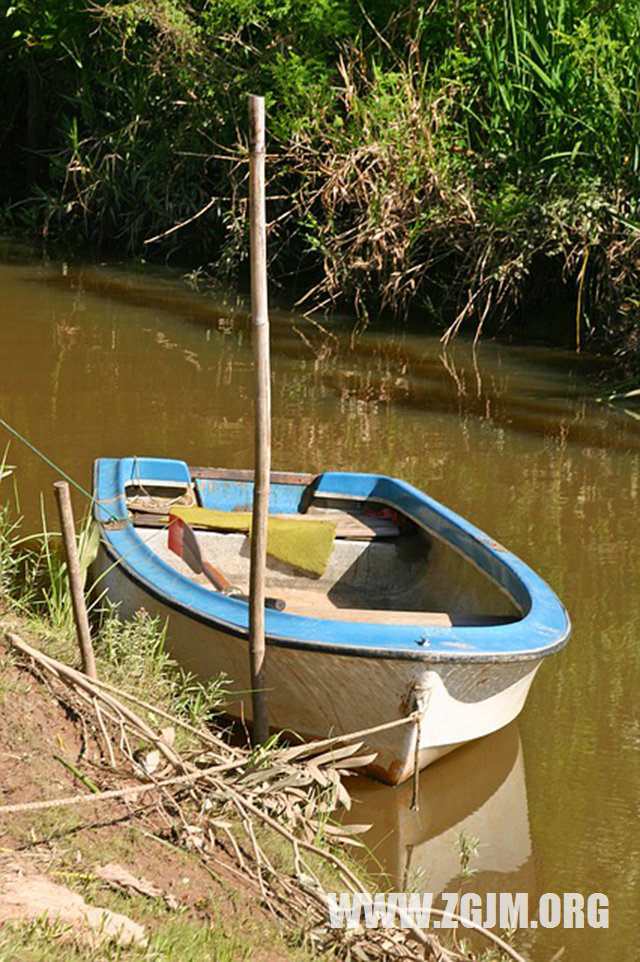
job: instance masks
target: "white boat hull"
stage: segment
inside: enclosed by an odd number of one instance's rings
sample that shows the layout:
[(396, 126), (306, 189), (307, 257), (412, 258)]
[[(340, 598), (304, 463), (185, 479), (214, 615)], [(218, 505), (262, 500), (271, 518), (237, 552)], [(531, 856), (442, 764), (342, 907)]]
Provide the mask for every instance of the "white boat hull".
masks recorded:
[[(309, 740), (397, 723), (392, 727), (366, 735), (366, 745), (378, 755), (369, 772), (389, 783), (398, 784), (411, 776), (417, 764), (420, 770), (462, 744), (502, 728), (519, 715), (541, 660), (430, 663), (426, 660), (346, 655), (268, 643), (266, 670), (269, 719), (272, 729), (294, 732)], [(109, 558), (102, 547), (95, 566), (101, 590), (106, 588), (110, 597), (119, 599), (119, 614), (126, 620), (142, 609), (168, 623), (166, 649), (182, 667), (205, 680), (226, 673), (238, 695), (231, 695), (226, 711), (233, 717), (252, 720), (247, 638), (226, 632), (194, 618), (149, 593)]]

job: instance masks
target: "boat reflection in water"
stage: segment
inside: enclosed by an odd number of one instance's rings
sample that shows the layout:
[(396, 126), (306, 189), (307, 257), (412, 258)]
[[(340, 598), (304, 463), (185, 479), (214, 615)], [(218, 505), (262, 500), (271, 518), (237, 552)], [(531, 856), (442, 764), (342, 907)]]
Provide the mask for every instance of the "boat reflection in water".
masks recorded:
[(477, 853), (469, 863), (475, 874), (465, 884), (465, 889), (482, 895), (487, 892), (528, 892), (535, 896), (537, 885), (529, 826), (524, 760), (517, 724), (513, 723), (504, 729), (462, 748), (437, 762), (421, 773), (419, 784), (419, 811), (411, 811), (413, 788), (411, 782), (392, 789), (361, 777), (348, 783), (354, 805), (343, 821), (373, 826), (361, 838), (371, 854), (362, 856), (365, 866), (379, 881), (379, 890), (444, 892), (457, 891), (461, 884), (460, 837), (479, 839)]

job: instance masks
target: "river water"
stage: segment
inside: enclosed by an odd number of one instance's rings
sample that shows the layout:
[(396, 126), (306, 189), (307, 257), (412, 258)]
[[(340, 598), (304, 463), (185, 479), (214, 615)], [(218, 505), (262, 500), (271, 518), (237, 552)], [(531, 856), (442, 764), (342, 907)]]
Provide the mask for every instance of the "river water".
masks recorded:
[[(527, 892), (534, 907), (543, 892), (605, 893), (611, 902), (609, 929), (541, 929), (519, 933), (515, 944), (535, 962), (544, 962), (565, 945), (565, 961), (638, 960), (638, 907), (640, 864), (640, 607), (639, 574), (640, 422), (633, 414), (594, 402), (596, 364), (566, 352), (482, 344), (476, 354), (461, 340), (444, 353), (436, 338), (410, 333), (350, 334), (348, 325), (333, 322), (328, 331), (286, 310), (272, 311), (273, 469), (310, 471), (353, 469), (390, 473), (416, 484), (510, 547), (552, 584), (571, 614), (574, 630), (569, 646), (542, 666), (519, 721), (504, 731), (449, 756), (421, 774), (419, 812), (410, 811), (411, 786), (393, 790), (361, 778), (354, 781), (353, 821), (374, 824), (365, 837), (373, 861), (397, 890), (454, 891), (459, 883), (459, 837), (480, 840), (466, 889), (476, 892)], [(0, 414), (84, 486), (90, 488), (92, 460), (99, 456), (150, 455), (180, 457), (191, 463), (230, 467), (251, 467), (252, 387), (246, 303), (239, 297), (196, 294), (176, 274), (27, 261), (6, 251), (0, 267)], [(16, 465), (26, 529), (38, 529), (40, 492), (53, 520), (52, 470), (16, 441), (8, 459)], [(9, 436), (0, 427), (0, 447)], [(76, 496), (78, 514), (87, 506)]]

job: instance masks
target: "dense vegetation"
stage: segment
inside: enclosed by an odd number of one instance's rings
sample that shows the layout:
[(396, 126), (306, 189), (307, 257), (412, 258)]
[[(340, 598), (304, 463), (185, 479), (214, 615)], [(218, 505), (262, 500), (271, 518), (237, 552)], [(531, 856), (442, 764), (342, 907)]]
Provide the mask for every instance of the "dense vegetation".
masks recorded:
[[(638, 270), (640, 138), (640, 7), (636, 0), (431, 0), (191, 0), (137, 0), (99, 4), (78, 0), (17, 0), (0, 15), (3, 88), (0, 178), (4, 224), (128, 252), (214, 266), (216, 272), (237, 270), (246, 255), (246, 92), (265, 93), (269, 114), (273, 275), (314, 293), (307, 303), (349, 302), (365, 315), (374, 306), (436, 318), (450, 330), (521, 322), (529, 317), (571, 317), (571, 337), (615, 349), (631, 366), (640, 367)], [(190, 222), (150, 243), (144, 242), (185, 221)]]

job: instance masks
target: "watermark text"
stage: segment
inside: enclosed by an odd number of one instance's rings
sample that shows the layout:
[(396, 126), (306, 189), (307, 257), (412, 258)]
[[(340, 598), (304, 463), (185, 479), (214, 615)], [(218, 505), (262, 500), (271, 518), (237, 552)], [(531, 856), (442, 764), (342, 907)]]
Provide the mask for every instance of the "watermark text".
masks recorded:
[(543, 894), (531, 907), (528, 893), (487, 893), (483, 896), (472, 893), (444, 893), (435, 899), (432, 893), (328, 893), (327, 897), (330, 925), (334, 928), (409, 928), (413, 927), (449, 929), (461, 927), (472, 928), (528, 929), (543, 928), (609, 928), (609, 900), (603, 893), (582, 894), (575, 892)]

